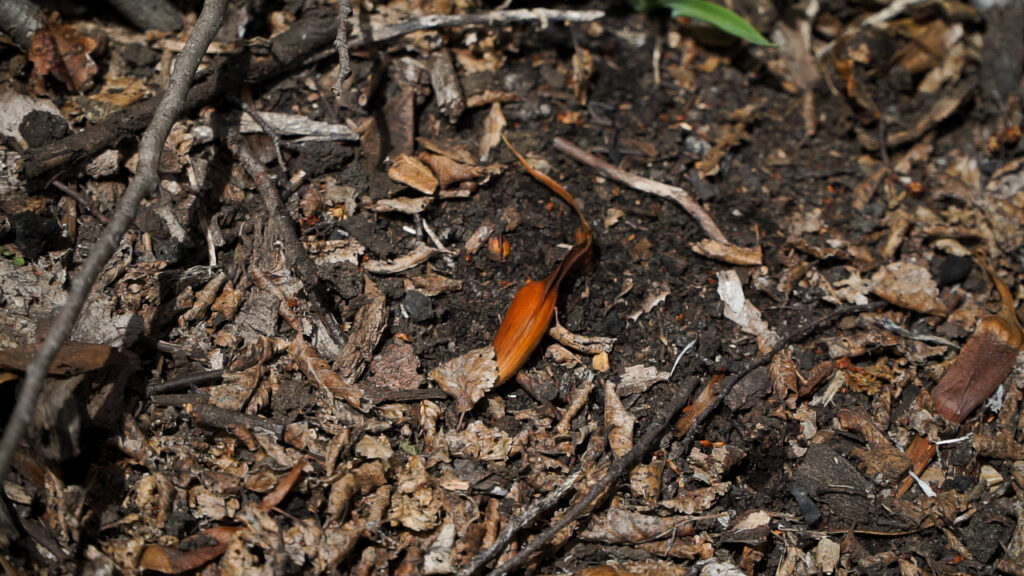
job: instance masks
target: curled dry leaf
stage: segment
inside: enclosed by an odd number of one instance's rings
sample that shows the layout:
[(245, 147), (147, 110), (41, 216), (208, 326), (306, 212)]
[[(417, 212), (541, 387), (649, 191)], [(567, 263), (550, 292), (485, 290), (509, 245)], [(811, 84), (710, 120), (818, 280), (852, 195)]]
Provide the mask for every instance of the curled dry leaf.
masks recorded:
[(289, 352), (293, 359), (307, 378), (322, 385), (336, 397), (344, 400), (357, 409), (364, 410), (362, 391), (358, 387), (348, 384), (332, 370), (330, 364), (320, 357), (314, 347), (306, 343), (300, 334), (294, 339), (289, 347)]
[(462, 284), (461, 280), (453, 279), (436, 274), (427, 274), (404, 279), (405, 291), (416, 290), (430, 297), (434, 297), (446, 293), (458, 291), (462, 289)]
[(549, 331), (549, 335), (557, 341), (567, 347), (586, 354), (611, 353), (614, 344), (616, 339), (612, 337), (590, 336), (575, 334), (571, 332), (559, 323), (556, 315), (555, 324)]
[(394, 259), (389, 263), (373, 260), (365, 262), (364, 267), (366, 271), (376, 274), (385, 275), (395, 274), (415, 267), (421, 264), (437, 253), (436, 249), (420, 242), (408, 253), (399, 257)]
[(759, 245), (753, 248), (719, 242), (712, 239), (706, 238), (692, 245), (691, 249), (699, 255), (709, 258), (740, 266), (760, 266), (763, 262), (763, 251)]
[(455, 399), (457, 409), (461, 412), (468, 411), (492, 388), (498, 383), (499, 375), (494, 346), (487, 346), (469, 352), (446, 362), (429, 373), (430, 378), (438, 382), (441, 389)]
[(616, 458), (620, 458), (633, 447), (633, 437), (635, 418), (626, 409), (615, 390), (615, 385), (609, 380), (605, 380), (605, 427), (608, 431), (608, 444)]
[(539, 344), (552, 320), (561, 282), (568, 276), (587, 265), (593, 256), (593, 238), (590, 226), (567, 190), (549, 177), (535, 170), (506, 140), (506, 143), (530, 175), (542, 183), (564, 200), (574, 209), (581, 222), (581, 227), (576, 233), (575, 244), (557, 268), (545, 279), (527, 283), (516, 295), (506, 312), (494, 341), (499, 371), (499, 383), (505, 382), (522, 367)]

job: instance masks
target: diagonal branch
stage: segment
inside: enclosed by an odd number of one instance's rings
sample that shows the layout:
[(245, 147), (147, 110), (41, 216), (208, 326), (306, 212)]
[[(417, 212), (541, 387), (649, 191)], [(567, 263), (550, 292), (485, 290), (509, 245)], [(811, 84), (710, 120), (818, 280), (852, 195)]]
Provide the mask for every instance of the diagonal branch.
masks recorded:
[(677, 202), (690, 216), (694, 218), (708, 237), (723, 244), (731, 244), (711, 217), (690, 194), (681, 188), (656, 181), (628, 172), (617, 167), (580, 148), (571, 142), (557, 136), (553, 142), (555, 149), (569, 156), (575, 160), (595, 169), (605, 176), (637, 190)]
[(176, 60), (169, 86), (140, 142), (137, 174), (120, 199), (109, 224), (104, 229), (78, 274), (73, 278), (66, 302), (48, 333), (39, 352), (28, 367), (16, 404), (0, 444), (0, 480), (5, 476), (15, 452), (30, 422), (49, 366), (74, 327), (95, 281), (119, 245), (124, 234), (135, 218), (140, 201), (155, 189), (159, 181), (158, 166), (163, 146), (174, 122), (180, 114), (200, 61), (221, 24), (228, 0), (206, 0), (195, 26), (184, 48)]

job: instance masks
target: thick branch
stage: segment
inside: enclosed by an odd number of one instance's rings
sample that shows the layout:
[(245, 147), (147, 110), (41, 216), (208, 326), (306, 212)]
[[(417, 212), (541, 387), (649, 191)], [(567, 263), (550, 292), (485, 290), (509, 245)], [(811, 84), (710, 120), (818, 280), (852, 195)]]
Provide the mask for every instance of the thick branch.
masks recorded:
[[(189, 91), (182, 111), (190, 111), (211, 102), (226, 92), (236, 90), (241, 83), (261, 84), (306, 61), (332, 42), (338, 37), (337, 12), (319, 8), (294, 24), (289, 30), (273, 39), (270, 58), (253, 59), (251, 54), (245, 53), (228, 60), (213, 73)], [(121, 140), (133, 136), (147, 124), (155, 108), (155, 100), (151, 99), (134, 105), (87, 129), (37, 149), (31, 149), (25, 154), (21, 174), (27, 179), (53, 175), (54, 171), (68, 164), (90, 159), (97, 154), (116, 145)], [(541, 9), (519, 9), (466, 15), (431, 15), (367, 32), (356, 29), (349, 39), (349, 48), (358, 48), (376, 42), (386, 42), (416, 31), (462, 26), (511, 24), (522, 22), (590, 22), (605, 15), (599, 11), (564, 11)], [(338, 53), (332, 49), (322, 57)]]

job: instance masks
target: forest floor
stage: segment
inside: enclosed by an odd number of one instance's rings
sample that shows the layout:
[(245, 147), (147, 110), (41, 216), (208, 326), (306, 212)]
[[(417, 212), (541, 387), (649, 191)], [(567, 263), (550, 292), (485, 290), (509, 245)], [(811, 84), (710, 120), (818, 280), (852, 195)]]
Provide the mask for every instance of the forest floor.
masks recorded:
[[(476, 3), (393, 0), (355, 10), (351, 74), (337, 97), (338, 59), (332, 49), (334, 8), (232, 6), (195, 82), (211, 80), (211, 95), (188, 106), (163, 148), (159, 189), (149, 196), (101, 277), (46, 387), (25, 443), (3, 483), (0, 545), (6, 573), (443, 574), (495, 568), (544, 533), (627, 455), (641, 458), (516, 571), (543, 574), (1024, 574), (1022, 373), (1014, 364), (1022, 337), (1013, 306), (1024, 298), (1024, 145), (1021, 141), (1021, 6), (1013, 1), (980, 11), (958, 2), (814, 2), (785, 10), (765, 0), (736, 1), (733, 7), (777, 45), (752, 47), (702, 25), (599, 0), (570, 10), (602, 10), (603, 16), (569, 24), (558, 18), (425, 29), (374, 43), (367, 32), (438, 10), (458, 16), (498, 9)], [(114, 14), (66, 12), (50, 26), (58, 44), (88, 45), (94, 66), (67, 58), (68, 77), (44, 69), (38, 53), (0, 42), (0, 160), (0, 407), (12, 406), (24, 368), (139, 163), (140, 103), (159, 95), (195, 20), (196, 2), (182, 2), (186, 25), (179, 32), (139, 32)], [(570, 206), (527, 172), (501, 135), (531, 164), (569, 190), (592, 231), (594, 256), (557, 287), (557, 332), (545, 337), (517, 376), (497, 386), (493, 341), (516, 291), (561, 267), (581, 222)], [(259, 112), (240, 123), (268, 192), (227, 136), (242, 107)], [(627, 181), (566, 153), (574, 146), (625, 172)], [(841, 315), (775, 351), (773, 345), (839, 310)], [(704, 223), (666, 194), (686, 197), (707, 213)], [(637, 443), (666, 416), (670, 425), (649, 446)], [(294, 65), (274, 69), (278, 49), (298, 51)], [(280, 152), (259, 123), (273, 124)], [(756, 358), (765, 364), (733, 379)], [(494, 560), (480, 556), (497, 541)]]

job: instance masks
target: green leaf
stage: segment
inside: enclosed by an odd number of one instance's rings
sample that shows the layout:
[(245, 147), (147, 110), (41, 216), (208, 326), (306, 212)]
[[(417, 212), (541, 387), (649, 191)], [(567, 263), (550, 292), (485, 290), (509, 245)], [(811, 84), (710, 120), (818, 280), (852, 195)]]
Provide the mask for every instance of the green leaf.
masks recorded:
[(739, 15), (725, 7), (705, 0), (665, 0), (664, 4), (671, 9), (673, 17), (685, 17), (703, 21), (717, 27), (727, 33), (752, 43), (765, 46), (774, 46), (764, 36)]

